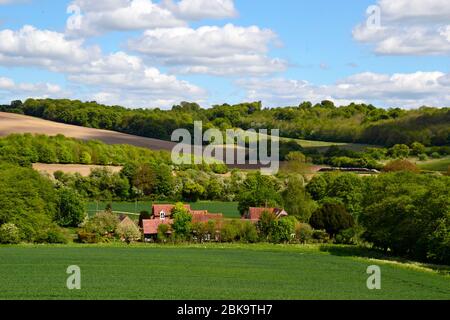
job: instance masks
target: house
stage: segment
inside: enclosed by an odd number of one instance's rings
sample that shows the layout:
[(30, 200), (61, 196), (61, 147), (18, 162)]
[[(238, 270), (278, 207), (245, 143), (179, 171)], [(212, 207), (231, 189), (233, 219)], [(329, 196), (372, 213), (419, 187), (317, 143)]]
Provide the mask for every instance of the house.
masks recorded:
[(117, 226), (125, 226), (132, 225), (136, 225), (135, 222), (126, 215), (120, 215), (119, 218), (119, 225)]
[(275, 215), (276, 218), (279, 219), (288, 216), (288, 214), (284, 209), (276, 208), (251, 207), (248, 212), (243, 218), (243, 219), (248, 220), (255, 223), (259, 221), (261, 217), (264, 212), (268, 212)]
[[(172, 210), (174, 209), (175, 205), (163, 204), (152, 205), (152, 214), (151, 219), (143, 220), (143, 229), (144, 237), (146, 241), (150, 241), (154, 239), (158, 233), (158, 229), (160, 225), (165, 224), (169, 226), (173, 224)], [(212, 221), (220, 221), (224, 218), (222, 214), (212, 214), (205, 210), (192, 210), (189, 204), (184, 206), (192, 216), (192, 223), (198, 223)]]

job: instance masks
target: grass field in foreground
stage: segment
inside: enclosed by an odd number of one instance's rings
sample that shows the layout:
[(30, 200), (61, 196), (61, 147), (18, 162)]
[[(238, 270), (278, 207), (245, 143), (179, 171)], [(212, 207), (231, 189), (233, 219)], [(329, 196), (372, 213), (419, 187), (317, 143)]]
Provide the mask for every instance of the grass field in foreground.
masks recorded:
[[(450, 278), (441, 274), (379, 261), (335, 255), (321, 251), (316, 247), (258, 245), (211, 246), (203, 247), (140, 245), (130, 247), (120, 246), (72, 246), (36, 246), (0, 247), (0, 299), (156, 299), (160, 300), (183, 299), (265, 299), (272, 300), (295, 299), (450, 299)], [(78, 265), (81, 269), (81, 290), (70, 291), (66, 287), (66, 268), (71, 265)], [(382, 289), (377, 291), (367, 290), (367, 267), (375, 264), (381, 267)]]
[[(212, 201), (210, 202), (202, 202), (190, 203), (192, 209), (197, 210), (207, 210), (211, 213), (223, 213), (225, 218), (242, 218), (238, 210), (238, 202), (218, 202)], [(111, 202), (112, 207), (113, 211), (125, 212), (134, 213), (139, 213), (142, 211), (146, 211), (151, 212), (152, 208), (152, 201), (141, 201), (137, 203), (133, 202)], [(87, 209), (90, 215), (95, 214), (96, 210), (104, 210), (109, 202), (90, 202)]]

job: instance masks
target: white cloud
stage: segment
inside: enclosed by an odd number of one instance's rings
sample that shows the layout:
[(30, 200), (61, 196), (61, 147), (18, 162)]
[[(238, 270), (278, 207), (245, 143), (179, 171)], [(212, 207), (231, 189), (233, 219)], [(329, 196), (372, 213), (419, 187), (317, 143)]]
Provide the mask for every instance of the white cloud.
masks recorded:
[(287, 63), (280, 59), (273, 59), (267, 56), (270, 44), (277, 41), (277, 35), (269, 29), (262, 29), (256, 26), (246, 27), (240, 27), (228, 24), (223, 27), (211, 26), (205, 26), (197, 29), (187, 28), (177, 28), (148, 30), (140, 38), (129, 41), (129, 48), (146, 56), (159, 61), (173, 68), (174, 71), (182, 73), (195, 73), (221, 75), (249, 74), (254, 75), (267, 74), (286, 70)]
[(176, 2), (172, 0), (163, 0), (163, 5), (171, 11), (178, 17), (182, 19), (192, 21), (192, 20), (211, 19), (217, 19), (232, 18), (238, 16), (233, 0), (183, 0)]
[(73, 82), (94, 88), (97, 91), (95, 95), (99, 102), (115, 104), (123, 104), (135, 107), (169, 107), (182, 100), (196, 100), (203, 101), (207, 94), (205, 90), (186, 81), (179, 80), (174, 76), (163, 74), (158, 69), (146, 66), (140, 58), (132, 56), (122, 52), (118, 52), (101, 58), (83, 66), (83, 67), (69, 75), (68, 79)]
[(46, 67), (53, 70), (63, 68), (69, 65), (82, 63), (100, 55), (100, 49), (97, 47), (91, 47), (87, 48), (83, 47), (83, 41), (79, 40), (69, 40), (62, 34), (57, 32), (46, 30), (39, 30), (31, 26), (25, 26), (17, 31), (7, 29), (0, 31), (0, 64), (7, 65), (15, 65), (19, 66), (24, 65), (34, 65)]
[(4, 77), (0, 77), (0, 91), (2, 94), (2, 96), (10, 94), (11, 98), (17, 99), (23, 97), (45, 98), (50, 97), (62, 97), (68, 93), (59, 86), (54, 84), (48, 83), (17, 83), (11, 79)]
[(399, 0), (393, 1), (383, 0), (379, 0), (378, 5), (380, 9), (381, 17), (381, 26), (377, 27), (369, 27), (365, 22), (356, 26), (353, 31), (353, 37), (358, 41), (370, 44), (374, 46), (374, 50), (377, 54), (392, 55), (450, 55), (450, 6), (447, 0)]
[[(103, 93), (99, 97), (112, 99), (116, 96), (115, 105), (123, 102), (122, 98), (129, 102), (128, 106), (150, 106), (167, 107), (182, 100), (204, 100), (207, 94), (203, 89), (186, 81), (179, 80), (175, 76), (163, 74), (159, 70), (144, 63), (141, 58), (121, 52), (112, 53), (107, 55), (103, 54), (98, 47), (87, 47), (82, 40), (70, 40), (63, 34), (51, 31), (36, 29), (27, 25), (18, 31), (6, 30), (0, 31), (0, 65), (13, 66), (33, 66), (56, 72), (65, 74), (72, 83), (83, 86), (87, 94), (96, 94)], [(32, 92), (33, 87), (24, 84), (15, 88)], [(45, 88), (41, 86), (40, 89), (51, 94), (52, 87)], [(170, 105), (161, 105), (165, 101), (172, 101)], [(3, 79), (2, 83), (6, 86), (7, 82)]]
[[(87, 36), (101, 34), (110, 31), (124, 31), (183, 26), (186, 24), (183, 20), (179, 19), (169, 10), (149, 0), (106, 0), (98, 1), (74, 0), (68, 8), (73, 8), (73, 16), (67, 20), (67, 31), (69, 34)], [(76, 8), (79, 8), (79, 13)]]
[(251, 100), (261, 100), (268, 106), (298, 105), (302, 101), (311, 101), (316, 103), (326, 99), (333, 100), (337, 104), (347, 104), (351, 102), (363, 102), (388, 107), (416, 108), (425, 105), (442, 107), (450, 105), (450, 75), (439, 72), (419, 72), (403, 74), (381, 74), (366, 72), (342, 79), (331, 85), (318, 86), (305, 81), (279, 78), (271, 79), (259, 79), (241, 80), (236, 83), (247, 91), (247, 98)]

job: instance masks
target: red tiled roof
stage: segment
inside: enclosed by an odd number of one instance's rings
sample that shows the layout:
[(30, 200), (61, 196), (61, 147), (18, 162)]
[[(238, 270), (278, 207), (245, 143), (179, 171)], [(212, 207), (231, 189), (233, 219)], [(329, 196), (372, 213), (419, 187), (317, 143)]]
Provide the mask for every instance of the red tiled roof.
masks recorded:
[(275, 215), (278, 218), (289, 215), (282, 209), (274, 208), (258, 208), (253, 207), (249, 208), (249, 213), (247, 218), (250, 220), (259, 220), (264, 212), (268, 212)]
[[(165, 216), (171, 216), (172, 211), (175, 206), (176, 205), (167, 205), (163, 204), (161, 205), (153, 205), (152, 208), (152, 212), (155, 217), (160, 217), (160, 213), (163, 212), (167, 215)], [(190, 205), (184, 205), (185, 208), (190, 211), (191, 210)]]
[(150, 220), (143, 220), (143, 230), (145, 235), (154, 235), (158, 233), (158, 229), (161, 224), (165, 224), (169, 225), (173, 224), (173, 220), (168, 220), (170, 219), (164, 220), (157, 219), (154, 219)]
[(221, 214), (211, 214), (206, 210), (204, 211), (191, 211), (191, 213), (193, 217), (192, 222), (196, 223), (199, 222), (207, 222), (211, 220), (221, 220), (223, 219), (223, 215)]

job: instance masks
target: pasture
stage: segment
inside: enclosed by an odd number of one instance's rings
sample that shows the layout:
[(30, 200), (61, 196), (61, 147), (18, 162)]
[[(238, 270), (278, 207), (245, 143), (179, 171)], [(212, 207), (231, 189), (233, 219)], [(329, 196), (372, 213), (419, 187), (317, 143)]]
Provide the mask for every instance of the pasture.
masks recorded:
[[(0, 299), (154, 299), (158, 300), (221, 299), (257, 299), (278, 300), (303, 299), (450, 299), (450, 276), (412, 266), (322, 252), (319, 247), (304, 246), (240, 245), (177, 246), (140, 245), (128, 246), (121, 245), (93, 246), (74, 245), (70, 246), (0, 246)], [(67, 290), (66, 283), (68, 276), (65, 270), (72, 265), (81, 267), (81, 290)], [(366, 283), (369, 276), (366, 272), (368, 267), (375, 264), (381, 267), (381, 290), (368, 290)]]
[(450, 166), (450, 157), (444, 157), (446, 158), (439, 159), (435, 159), (422, 162), (418, 162), (418, 166), (423, 170), (438, 171), (447, 171)]
[[(113, 211), (118, 212), (124, 212), (138, 214), (142, 211), (146, 211), (151, 212), (153, 201), (137, 201), (139, 202), (89, 202), (88, 205), (87, 210), (90, 215), (94, 215), (98, 211), (104, 210), (109, 203), (112, 205)], [(229, 202), (207, 201), (199, 201), (201, 202), (189, 203), (192, 209), (197, 210), (207, 210), (211, 213), (222, 213), (225, 218), (234, 219), (234, 218), (238, 219), (242, 217), (241, 216), (238, 210), (238, 202)]]

